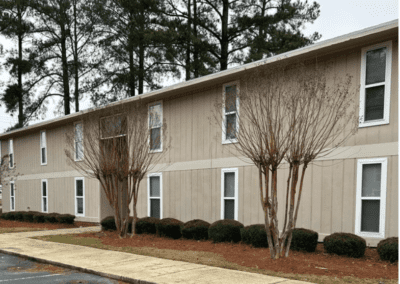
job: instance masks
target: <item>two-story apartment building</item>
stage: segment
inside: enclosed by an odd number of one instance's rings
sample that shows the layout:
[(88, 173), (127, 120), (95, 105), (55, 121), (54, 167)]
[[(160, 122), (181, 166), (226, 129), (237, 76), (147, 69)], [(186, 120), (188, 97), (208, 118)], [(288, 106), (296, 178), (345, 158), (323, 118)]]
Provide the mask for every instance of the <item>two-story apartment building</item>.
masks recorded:
[[(264, 218), (259, 198), (257, 167), (231, 154), (231, 143), (222, 129), (210, 123), (214, 101), (224, 96), (227, 88), (235, 88), (239, 90), (247, 72), (271, 65), (278, 61), (287, 63), (316, 59), (321, 63), (328, 62), (334, 67), (327, 77), (343, 73), (352, 74), (355, 85), (360, 84), (360, 91), (355, 94), (355, 100), (359, 106), (361, 119), (357, 135), (353, 136), (340, 148), (329, 156), (319, 159), (310, 165), (305, 177), (303, 193), (296, 227), (308, 228), (318, 232), (320, 242), (327, 235), (336, 232), (350, 232), (364, 237), (369, 245), (376, 245), (382, 238), (398, 236), (398, 21), (396, 20), (279, 55), (141, 95), (140, 99), (147, 103), (149, 109), (156, 109), (168, 123), (168, 134), (172, 141), (171, 148), (140, 185), (138, 205), (138, 216), (171, 217), (185, 222), (194, 219), (201, 219), (210, 222), (226, 218), (238, 220), (245, 225), (264, 223)], [(66, 163), (65, 151), (65, 131), (76, 128), (77, 159), (85, 159), (85, 151), (80, 146), (84, 118), (101, 110), (89, 109), (0, 135), (0, 150), (2, 155), (9, 153), (21, 176), (7, 188), (3, 188), (3, 212), (18, 210), (29, 210), (75, 214), (80, 221), (97, 222), (113, 213), (97, 180), (86, 178)], [(121, 105), (128, 106), (140, 98), (132, 97), (109, 105), (101, 109)], [(282, 169), (278, 174), (278, 183), (284, 188), (288, 170)], [(285, 200), (285, 190), (279, 190), (278, 201), (283, 205)], [(235, 110), (231, 110), (226, 116), (235, 116)], [(156, 146), (158, 151), (163, 151), (162, 143)], [(277, 215), (282, 221), (283, 213), (282, 209)]]

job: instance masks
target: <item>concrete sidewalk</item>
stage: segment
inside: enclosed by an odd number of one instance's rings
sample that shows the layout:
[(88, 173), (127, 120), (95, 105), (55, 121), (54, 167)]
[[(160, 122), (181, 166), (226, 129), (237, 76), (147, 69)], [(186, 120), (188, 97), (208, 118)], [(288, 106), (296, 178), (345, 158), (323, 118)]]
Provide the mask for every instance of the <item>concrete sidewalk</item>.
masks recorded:
[(261, 283), (268, 284), (276, 283), (289, 284), (299, 284), (308, 282), (287, 279), (240, 271), (226, 269), (203, 265), (132, 254), (99, 249), (81, 246), (43, 241), (32, 239), (29, 237), (49, 235), (70, 234), (100, 231), (100, 227), (85, 227), (87, 228), (66, 229), (20, 233), (16, 233), (0, 234), (0, 251), (4, 253), (33, 258), (39, 261), (71, 269), (77, 270), (127, 282), (144, 284), (149, 283), (156, 283), (175, 284), (179, 283), (192, 284), (220, 283), (239, 284)]

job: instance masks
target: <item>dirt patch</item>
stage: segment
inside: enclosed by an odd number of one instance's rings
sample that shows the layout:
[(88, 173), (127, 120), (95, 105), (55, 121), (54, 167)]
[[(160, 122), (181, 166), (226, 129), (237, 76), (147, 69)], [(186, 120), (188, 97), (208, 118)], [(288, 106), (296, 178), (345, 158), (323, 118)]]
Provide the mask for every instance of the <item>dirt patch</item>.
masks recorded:
[(8, 220), (0, 219), (0, 233), (24, 232), (30, 231), (47, 230), (61, 229), (72, 228), (87, 227), (98, 226), (94, 223), (82, 222), (74, 222), (74, 224), (47, 223), (38, 223), (24, 222)]
[[(176, 240), (143, 234), (132, 238), (120, 239), (115, 232), (105, 232), (101, 233), (92, 233), (64, 236), (63, 242), (85, 245), (106, 249), (115, 250), (176, 260), (254, 272), (284, 277), (288, 275), (303, 275), (316, 276), (320, 279), (341, 279), (345, 282), (322, 281), (318, 283), (347, 283), (347, 279), (354, 283), (351, 279), (359, 278), (358, 283), (377, 283), (381, 280), (398, 279), (398, 263), (393, 264), (380, 260), (376, 248), (367, 248), (365, 256), (359, 259), (342, 256), (328, 254), (324, 252), (323, 244), (318, 244), (316, 252), (312, 253), (291, 251), (289, 257), (276, 260), (271, 260), (268, 248), (253, 248), (247, 244), (219, 243), (213, 243), (209, 241), (201, 241), (181, 239)], [(55, 236), (47, 236), (39, 239), (56, 241)], [(308, 281), (303, 276), (297, 279)], [(389, 283), (397, 283), (395, 280)]]

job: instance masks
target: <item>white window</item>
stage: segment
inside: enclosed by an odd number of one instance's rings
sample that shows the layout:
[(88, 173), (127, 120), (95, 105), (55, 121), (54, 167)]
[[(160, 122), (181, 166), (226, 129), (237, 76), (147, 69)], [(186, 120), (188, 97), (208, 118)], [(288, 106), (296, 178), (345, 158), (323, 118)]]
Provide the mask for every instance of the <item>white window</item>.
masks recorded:
[(48, 213), (48, 183), (47, 179), (43, 179), (41, 182), (42, 201), (42, 212)]
[(231, 82), (233, 83), (223, 84), (223, 108), (222, 139), (222, 143), (227, 144), (237, 142), (239, 127), (239, 86), (238, 82)]
[(46, 131), (41, 131), (40, 134), (40, 151), (41, 161), (41, 165), (47, 165), (47, 152), (46, 135)]
[(161, 152), (162, 150), (162, 135), (163, 113), (163, 105), (161, 101), (157, 102), (156, 102), (149, 105), (149, 124), (150, 134), (149, 141), (150, 151), (153, 152)]
[(359, 114), (360, 116), (360, 120), (359, 127), (365, 127), (385, 124), (389, 123), (390, 98), (391, 78), (392, 46), (392, 41), (387, 42), (375, 45), (362, 49), (361, 72), (360, 108)]
[(75, 178), (75, 215), (78, 216), (85, 216), (85, 193), (84, 178), (82, 177), (79, 177)]
[(221, 219), (227, 219), (238, 220), (238, 168), (229, 168), (227, 169), (222, 169), (221, 172)]
[(13, 139), (9, 139), (9, 146), (8, 144), (9, 148), (9, 167), (12, 168), (14, 167), (14, 158), (13, 143)]
[(147, 184), (148, 190), (148, 216), (162, 219), (162, 174), (160, 173), (154, 173), (156, 174), (152, 174), (148, 175), (148, 180)]
[(15, 186), (14, 181), (10, 181), (10, 209), (11, 211), (15, 211)]
[(83, 126), (82, 122), (79, 122), (74, 124), (75, 133), (74, 148), (75, 151), (74, 156), (75, 161), (79, 161), (83, 159), (83, 155), (84, 151), (83, 146)]
[(387, 161), (387, 158), (375, 158), (371, 159), (362, 159), (358, 160), (357, 171), (357, 183), (356, 206), (356, 216), (355, 233), (360, 236), (365, 237), (370, 237), (385, 238), (385, 224), (386, 198)]

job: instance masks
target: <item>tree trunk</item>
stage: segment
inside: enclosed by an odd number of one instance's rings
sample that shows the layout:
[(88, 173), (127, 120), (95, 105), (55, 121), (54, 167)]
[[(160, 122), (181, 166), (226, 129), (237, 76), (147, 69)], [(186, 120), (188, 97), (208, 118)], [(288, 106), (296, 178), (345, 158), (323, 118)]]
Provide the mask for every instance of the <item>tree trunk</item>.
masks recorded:
[(138, 92), (139, 94), (143, 94), (144, 86), (144, 50), (145, 50), (143, 42), (141, 42), (139, 46), (139, 79), (139, 88)]
[(186, 81), (190, 80), (191, 64), (190, 53), (191, 53), (190, 49), (191, 43), (191, 0), (188, 0), (188, 21), (186, 41), (186, 58), (185, 67), (186, 77)]
[(221, 48), (220, 70), (226, 70), (228, 66), (228, 49), (229, 45), (228, 32), (229, 10), (229, 0), (223, 0), (223, 4), (222, 23), (222, 27)]
[(21, 67), (23, 58), (22, 55), (22, 45), (23, 35), (21, 30), (22, 28), (22, 13), (20, 5), (17, 5), (18, 17), (18, 25), (19, 23), (18, 32), (18, 63), (18, 109), (19, 107), (18, 122), (19, 128), (22, 128), (24, 123), (23, 104), (23, 97), (22, 74), (22, 69)]
[(76, 5), (76, 0), (74, 2), (73, 0), (74, 18), (74, 40), (75, 52), (74, 56), (75, 72), (75, 90), (74, 94), (75, 106), (75, 112), (79, 112), (79, 86), (78, 67), (78, 47), (77, 28), (77, 24)]
[(130, 89), (130, 95), (131, 97), (135, 96), (135, 70), (133, 56), (134, 51), (132, 46), (131, 49), (129, 52), (129, 81), (128, 85)]
[(199, 68), (200, 70), (199, 61), (199, 43), (197, 29), (197, 0), (193, 0), (193, 8), (194, 6), (193, 15), (193, 20), (194, 18), (193, 25), (193, 31), (194, 51), (193, 56), (194, 58), (194, 78), (198, 78), (199, 76)]
[(61, 45), (62, 59), (63, 79), (64, 99), (64, 114), (66, 115), (70, 114), (70, 94), (69, 83), (68, 64), (67, 60), (66, 39), (67, 39), (65, 27), (62, 24), (61, 29)]

